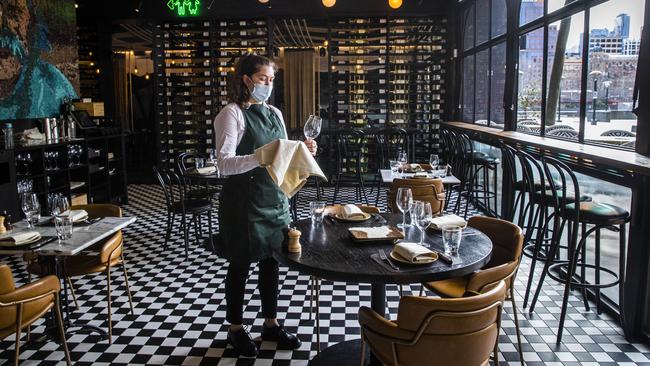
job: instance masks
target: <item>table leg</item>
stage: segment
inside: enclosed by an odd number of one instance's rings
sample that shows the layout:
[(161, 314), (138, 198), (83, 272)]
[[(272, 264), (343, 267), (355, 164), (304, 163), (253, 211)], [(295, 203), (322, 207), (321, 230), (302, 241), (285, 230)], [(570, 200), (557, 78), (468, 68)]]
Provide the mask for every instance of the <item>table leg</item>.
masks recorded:
[[(384, 317), (386, 312), (385, 306), (386, 296), (385, 284), (381, 284), (373, 283), (371, 286), (371, 306), (372, 310), (376, 312), (380, 315)], [(381, 363), (377, 357), (370, 351), (369, 365), (373, 366), (377, 365), (381, 365)]]

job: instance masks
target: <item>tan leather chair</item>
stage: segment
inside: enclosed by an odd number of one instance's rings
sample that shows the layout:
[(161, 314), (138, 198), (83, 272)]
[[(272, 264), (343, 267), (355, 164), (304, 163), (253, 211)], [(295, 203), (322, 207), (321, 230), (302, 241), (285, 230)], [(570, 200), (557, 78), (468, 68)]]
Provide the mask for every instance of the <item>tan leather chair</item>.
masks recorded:
[(443, 211), (446, 199), (442, 179), (436, 178), (438, 179), (398, 179), (393, 180), (388, 192), (388, 207), (393, 212), (400, 212), (396, 205), (396, 197), (398, 189), (404, 187), (411, 188), (413, 196), (413, 200), (428, 202), (431, 204), (432, 212), (433, 216), (441, 215)]
[(21, 331), (46, 314), (48, 310), (53, 309), (62, 341), (67, 365), (71, 364), (70, 356), (65, 337), (59, 305), (59, 294), (60, 286), (59, 279), (53, 275), (44, 277), (35, 282), (16, 288), (10, 268), (4, 264), (0, 264), (0, 340), (5, 338), (14, 333), (16, 334), (14, 365), (19, 365), (19, 358)]
[(484, 292), (501, 281), (505, 281), (513, 307), (518, 343), (518, 348), (521, 362), (523, 366), (523, 358), (517, 308), (515, 303), (514, 292), (514, 279), (520, 263), (524, 236), (520, 227), (510, 222), (495, 218), (476, 216), (468, 219), (468, 226), (479, 230), (487, 235), (493, 243), (493, 248), (490, 262), (480, 270), (467, 276), (446, 280), (431, 282), (424, 284), (426, 288), (443, 297), (452, 298), (458, 298), (469, 295)]
[(359, 322), (361, 326), (362, 351), (361, 363), (363, 366), (366, 343), (382, 363), (386, 365), (469, 366), (488, 365), (491, 353), (494, 352), (495, 365), (498, 365), (498, 339), (503, 301), (506, 293), (506, 285), (501, 281), (488, 292), (471, 297), (452, 299), (405, 296), (400, 299), (397, 318), (394, 322), (386, 319), (367, 307), (362, 307), (359, 311)]
[[(65, 269), (68, 282), (71, 288), (75, 304), (77, 304), (76, 298), (70, 277), (80, 276), (99, 273), (105, 273), (107, 277), (107, 294), (108, 334), (109, 345), (112, 341), (111, 300), (111, 268), (121, 264), (125, 280), (126, 289), (132, 316), (134, 313), (132, 299), (129, 287), (127, 270), (123, 254), (123, 238), (121, 230), (111, 236), (98, 242), (91, 246), (87, 252), (67, 258), (65, 262)], [(89, 219), (100, 217), (122, 217), (122, 211), (120, 207), (112, 204), (89, 204), (72, 206), (72, 209), (78, 210), (82, 209), (88, 212)], [(27, 269), (29, 273), (41, 275), (45, 273), (37, 261), (32, 260), (28, 262)]]

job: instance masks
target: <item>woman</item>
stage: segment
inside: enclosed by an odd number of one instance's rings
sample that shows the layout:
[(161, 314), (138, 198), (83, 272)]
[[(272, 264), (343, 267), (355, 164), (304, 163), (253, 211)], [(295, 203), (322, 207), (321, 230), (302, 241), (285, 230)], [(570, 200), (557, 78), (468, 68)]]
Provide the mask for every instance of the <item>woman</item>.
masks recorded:
[[(280, 246), (284, 238), (284, 230), (290, 221), (289, 210), (287, 199), (270, 177), (266, 170), (260, 167), (254, 155), (254, 150), (276, 139), (286, 139), (287, 135), (281, 112), (276, 108), (265, 103), (271, 95), (275, 71), (275, 64), (266, 57), (250, 54), (240, 58), (236, 66), (230, 96), (231, 101), (216, 117), (214, 123), (218, 167), (221, 173), (229, 176), (220, 195), (219, 219), (220, 237), (217, 243), (217, 253), (229, 261), (225, 287), (227, 308), (226, 319), (230, 324), (227, 340), (241, 355), (252, 357), (257, 356), (257, 348), (250, 335), (242, 326), (242, 318), (245, 286), (251, 262), (259, 262), (259, 287), (262, 303), (262, 314), (265, 319), (262, 332), (262, 340), (278, 342), (278, 349), (296, 349), (302, 344), (297, 337), (283, 329), (276, 319), (278, 288), (278, 264), (271, 256), (272, 249)], [(315, 141), (307, 139), (306, 144), (311, 153), (315, 154), (317, 147)]]

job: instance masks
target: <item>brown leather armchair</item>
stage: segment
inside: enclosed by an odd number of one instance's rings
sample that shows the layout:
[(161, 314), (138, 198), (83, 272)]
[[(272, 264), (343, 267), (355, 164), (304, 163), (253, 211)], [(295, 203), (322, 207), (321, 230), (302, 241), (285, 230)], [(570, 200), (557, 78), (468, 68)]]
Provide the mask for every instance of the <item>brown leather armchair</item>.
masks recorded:
[(405, 296), (400, 299), (397, 318), (394, 322), (386, 319), (367, 307), (362, 307), (359, 311), (359, 322), (361, 326), (362, 351), (361, 362), (363, 366), (366, 344), (384, 365), (425, 365), (429, 366), (442, 365), (467, 366), (488, 365), (491, 353), (494, 352), (496, 365), (498, 365), (498, 339), (503, 301), (506, 293), (506, 284), (501, 282), (485, 293), (470, 297), (453, 299)]
[(433, 217), (442, 214), (445, 204), (445, 200), (446, 198), (442, 181), (442, 179), (398, 179), (393, 180), (387, 195), (389, 209), (393, 212), (400, 212), (396, 205), (396, 196), (398, 189), (404, 187), (412, 189), (413, 200), (428, 202), (431, 204)]
[(67, 365), (71, 364), (70, 357), (67, 345), (59, 305), (59, 294), (60, 286), (59, 279), (55, 276), (46, 276), (35, 282), (16, 288), (10, 268), (6, 265), (0, 263), (0, 339), (3, 339), (16, 332), (15, 355), (14, 364), (19, 365), (19, 358), (21, 331), (43, 316), (48, 310), (53, 309), (59, 330), (59, 335), (62, 339)]
[(510, 222), (495, 218), (476, 216), (468, 219), (468, 225), (486, 234), (491, 240), (494, 245), (490, 262), (480, 270), (467, 276), (446, 280), (424, 283), (426, 288), (443, 297), (456, 298), (483, 292), (497, 284), (501, 281), (505, 281), (513, 307), (521, 365), (523, 365), (523, 356), (521, 347), (520, 332), (518, 320), (518, 313), (514, 296), (514, 279), (520, 263), (524, 236), (520, 227)]
[[(113, 343), (112, 342), (111, 299), (111, 268), (121, 264), (125, 280), (126, 290), (132, 316), (134, 313), (132, 299), (129, 287), (128, 278), (123, 252), (123, 238), (121, 230), (110, 236), (92, 245), (87, 252), (67, 258), (65, 262), (65, 272), (71, 288), (75, 304), (77, 304), (76, 296), (72, 287), (71, 277), (100, 273), (105, 273), (107, 277), (107, 300), (108, 328), (109, 344)], [(120, 207), (112, 204), (90, 204), (71, 206), (75, 210), (84, 210), (88, 213), (89, 219), (100, 217), (122, 217), (122, 211)], [(32, 260), (28, 262), (27, 269), (29, 273), (34, 274), (41, 275), (45, 272), (37, 261)]]

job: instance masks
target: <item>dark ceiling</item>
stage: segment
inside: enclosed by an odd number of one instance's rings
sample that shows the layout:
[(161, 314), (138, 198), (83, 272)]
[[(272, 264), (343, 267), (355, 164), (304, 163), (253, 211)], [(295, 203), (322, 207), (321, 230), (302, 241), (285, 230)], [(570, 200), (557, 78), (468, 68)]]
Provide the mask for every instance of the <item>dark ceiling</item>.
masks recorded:
[[(208, 18), (255, 18), (271, 16), (278, 17), (286, 16), (308, 18), (320, 18), (344, 16), (358, 16), (425, 15), (446, 13), (455, 0), (403, 0), (403, 5), (397, 10), (389, 8), (387, 0), (337, 0), (335, 6), (331, 8), (327, 8), (322, 5), (321, 0), (269, 0), (268, 4), (263, 4), (256, 0), (199, 0), (201, 4), (201, 17)], [(77, 0), (78, 8), (78, 21), (81, 23), (96, 19), (110, 20), (137, 19), (141, 20), (174, 18), (174, 15), (167, 6), (168, 0)]]

